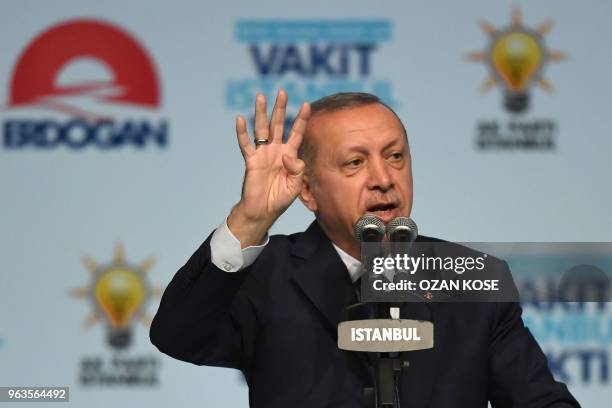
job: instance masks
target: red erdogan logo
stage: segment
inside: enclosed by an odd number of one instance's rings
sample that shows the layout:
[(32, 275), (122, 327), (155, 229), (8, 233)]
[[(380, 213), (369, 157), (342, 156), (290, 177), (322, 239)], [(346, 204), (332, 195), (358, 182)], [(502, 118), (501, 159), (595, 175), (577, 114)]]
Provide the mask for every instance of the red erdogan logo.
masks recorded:
[[(63, 112), (70, 115), (90, 119), (100, 119), (98, 115), (90, 113), (78, 103), (72, 102), (75, 97), (87, 97), (98, 102), (119, 105), (128, 105), (153, 109), (160, 105), (160, 92), (157, 74), (151, 59), (145, 50), (134, 37), (124, 30), (107, 22), (88, 19), (75, 19), (53, 26), (36, 37), (23, 52), (16, 64), (10, 84), (9, 107), (22, 107), (33, 106)], [(104, 79), (83, 79), (68, 81), (57, 81), (66, 68), (79, 60), (93, 61), (103, 66), (108, 74)]]

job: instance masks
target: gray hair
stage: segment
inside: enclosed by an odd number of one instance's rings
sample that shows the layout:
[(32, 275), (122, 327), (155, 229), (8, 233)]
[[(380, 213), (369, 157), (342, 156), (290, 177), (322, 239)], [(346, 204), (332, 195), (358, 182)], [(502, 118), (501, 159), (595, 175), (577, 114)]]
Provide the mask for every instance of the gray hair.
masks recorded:
[[(359, 92), (341, 92), (326, 96), (315, 101), (311, 105), (311, 118), (321, 113), (338, 111), (340, 110), (349, 109), (372, 104), (379, 104), (385, 107), (395, 115), (400, 122), (404, 131), (404, 135), (406, 135), (406, 130), (401, 120), (394, 110), (377, 96), (369, 93)], [(298, 152), (298, 157), (304, 161), (306, 165), (305, 171), (307, 175), (311, 175), (316, 153), (315, 143), (305, 134)]]

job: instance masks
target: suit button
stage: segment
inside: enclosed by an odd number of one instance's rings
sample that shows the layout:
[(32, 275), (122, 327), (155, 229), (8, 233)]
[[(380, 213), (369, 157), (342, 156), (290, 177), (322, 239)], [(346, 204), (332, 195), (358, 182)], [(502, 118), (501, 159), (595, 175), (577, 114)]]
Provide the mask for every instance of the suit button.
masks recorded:
[(223, 263), (223, 268), (224, 270), (229, 272), (232, 268), (232, 266), (230, 264), (226, 263), (224, 265)]

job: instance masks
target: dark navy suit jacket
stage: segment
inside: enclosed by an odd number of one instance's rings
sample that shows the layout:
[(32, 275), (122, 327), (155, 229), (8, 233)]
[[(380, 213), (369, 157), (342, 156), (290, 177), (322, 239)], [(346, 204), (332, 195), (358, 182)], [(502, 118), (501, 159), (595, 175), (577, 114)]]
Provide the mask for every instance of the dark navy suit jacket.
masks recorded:
[[(336, 251), (317, 223), (313, 222), (306, 232), (285, 236), (274, 236), (253, 265), (235, 273), (223, 272), (211, 262), (209, 237), (177, 273), (165, 291), (150, 331), (151, 341), (163, 352), (175, 358), (200, 365), (231, 367), (242, 370), (249, 385), (250, 407), (273, 408), (354, 408), (361, 407), (363, 388), (372, 385), (371, 369), (363, 355), (337, 349), (337, 327), (347, 306), (356, 303), (356, 294), (348, 272)], [(566, 407), (579, 406), (563, 384), (555, 382), (550, 373), (545, 356), (522, 321), (520, 304), (508, 303), (404, 303), (401, 312), (402, 317), (433, 321), (435, 326), (435, 345), (434, 349), (411, 352), (408, 358), (410, 366), (401, 376), (400, 395), (402, 407), (486, 407), (489, 400), (494, 407)], [(430, 240), (419, 235), (418, 241)]]

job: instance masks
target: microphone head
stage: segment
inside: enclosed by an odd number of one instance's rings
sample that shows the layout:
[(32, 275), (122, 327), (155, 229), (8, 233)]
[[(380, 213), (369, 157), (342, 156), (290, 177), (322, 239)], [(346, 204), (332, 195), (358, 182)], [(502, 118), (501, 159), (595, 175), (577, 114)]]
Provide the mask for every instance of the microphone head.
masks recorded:
[(395, 217), (387, 226), (387, 230), (390, 241), (395, 242), (413, 242), (416, 238), (418, 234), (418, 228), (415, 222), (411, 218), (407, 217)]
[(364, 215), (355, 223), (354, 230), (356, 239), (360, 242), (381, 242), (385, 234), (385, 230), (386, 230), (384, 222), (379, 218), (373, 215)]

